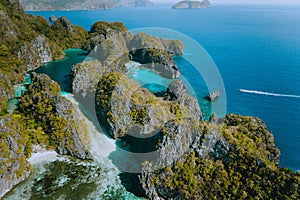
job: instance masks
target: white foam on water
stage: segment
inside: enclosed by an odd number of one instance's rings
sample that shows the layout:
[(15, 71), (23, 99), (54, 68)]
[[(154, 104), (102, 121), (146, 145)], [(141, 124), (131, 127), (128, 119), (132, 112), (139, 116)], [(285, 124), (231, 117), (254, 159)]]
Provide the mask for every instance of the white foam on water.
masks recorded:
[(289, 95), (285, 94), (273, 93), (261, 91), (255, 90), (250, 90), (240, 89), (239, 91), (243, 93), (248, 93), (253, 94), (264, 95), (268, 96), (283, 97), (298, 98), (300, 98), (300, 95)]

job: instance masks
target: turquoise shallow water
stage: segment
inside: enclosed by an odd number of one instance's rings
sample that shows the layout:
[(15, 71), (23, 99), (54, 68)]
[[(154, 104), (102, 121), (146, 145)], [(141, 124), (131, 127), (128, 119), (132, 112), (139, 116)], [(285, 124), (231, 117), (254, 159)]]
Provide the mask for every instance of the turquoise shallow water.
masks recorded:
[[(219, 68), (226, 88), (227, 104), (227, 112), (260, 117), (265, 121), (268, 127), (275, 134), (275, 142), (281, 150), (281, 160), (280, 165), (295, 170), (300, 169), (300, 102), (299, 98), (292, 98), (284, 96), (271, 96), (266, 93), (271, 93), (300, 96), (300, 7), (275, 6), (217, 5), (207, 10), (173, 10), (167, 5), (160, 5), (152, 8), (124, 8), (102, 11), (63, 11), (29, 12), (35, 15), (42, 15), (47, 18), (53, 14), (57, 16), (67, 16), (74, 23), (89, 29), (91, 24), (99, 20), (116, 21), (123, 21), (129, 29), (144, 27), (160, 27), (172, 29), (186, 34), (202, 45), (209, 53)], [(200, 76), (194, 73), (190, 64), (179, 59), (180, 70), (188, 80), (200, 100), (207, 89)], [(241, 93), (240, 89), (262, 91), (259, 93)], [(56, 72), (51, 69), (54, 78), (61, 75), (58, 67)], [(194, 49), (185, 49), (186, 57)], [(139, 76), (145, 72), (141, 71)]]
[(165, 91), (169, 84), (171, 80), (171, 79), (164, 78), (159, 75), (155, 72), (149, 69), (141, 67), (140, 64), (132, 62), (130, 63), (132, 64), (128, 64), (129, 72), (128, 77), (134, 80), (141, 86), (148, 89), (152, 92), (155, 93), (163, 91)]
[(47, 74), (60, 85), (62, 90), (65, 91), (70, 92), (70, 73), (72, 65), (79, 63), (85, 60), (89, 60), (89, 58), (87, 58), (87, 52), (83, 50), (75, 49), (69, 49), (64, 51), (66, 56), (65, 55), (64, 59), (48, 63), (47, 63), (43, 65), (39, 68), (34, 71), (38, 73), (43, 73)]

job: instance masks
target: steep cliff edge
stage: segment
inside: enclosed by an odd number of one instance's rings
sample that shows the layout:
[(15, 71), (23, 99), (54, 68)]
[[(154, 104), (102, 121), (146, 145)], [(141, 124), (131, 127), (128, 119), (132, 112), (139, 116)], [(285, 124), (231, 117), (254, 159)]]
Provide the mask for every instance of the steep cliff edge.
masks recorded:
[[(183, 88), (183, 83), (177, 80), (170, 84), (172, 91), (181, 91), (183, 95), (177, 98), (175, 93), (171, 93), (176, 97), (171, 100), (161, 97), (157, 97), (146, 89), (138, 87), (135, 83), (122, 74), (114, 72), (103, 75), (100, 80), (97, 88), (96, 97), (96, 110), (99, 121), (102, 125), (113, 138), (117, 138), (122, 140), (124, 144), (129, 145), (131, 151), (141, 153), (157, 151), (157, 166), (163, 166), (170, 165), (187, 152), (190, 145), (192, 144), (193, 138), (198, 133), (198, 124), (202, 115), (196, 101), (189, 96), (186, 90), (181, 90)], [(191, 102), (187, 105), (183, 103), (187, 101)]]
[(31, 171), (31, 167), (26, 159), (30, 153), (31, 143), (30, 139), (28, 135), (29, 132), (21, 121), (23, 120), (18, 114), (13, 116), (1, 116), (0, 119), (0, 186), (0, 198), (11, 189), (29, 176)]
[(295, 174), (289, 170), (278, 167), (280, 153), (275, 145), (272, 133), (268, 131), (264, 123), (257, 118), (228, 115), (222, 119), (212, 117), (210, 122), (201, 121), (201, 112), (195, 100), (189, 96), (182, 82), (178, 81), (172, 81), (163, 97), (156, 97), (146, 89), (140, 88), (124, 75), (120, 73), (113, 72), (104, 74), (99, 81), (96, 94), (96, 110), (99, 121), (112, 137), (120, 139), (127, 150), (136, 153), (146, 153), (156, 151), (156, 159), (144, 162), (141, 167), (140, 182), (148, 199), (209, 199), (214, 198), (219, 199), (257, 197), (267, 198), (276, 197), (295, 199), (299, 198), (300, 174)]
[(65, 98), (60, 96), (60, 87), (46, 75), (38, 75), (33, 73), (31, 78), (33, 83), (28, 87), (28, 91), (23, 94), (18, 110), (13, 114), (0, 117), (0, 169), (0, 197), (2, 196), (16, 185), (28, 177), (30, 173), (31, 167), (27, 161), (31, 154), (32, 149), (32, 145), (39, 145), (46, 149), (51, 149), (55, 150), (62, 155), (69, 155), (84, 160), (92, 159), (92, 156), (87, 149), (89, 140), (88, 131), (85, 122), (85, 118), (78, 107)]
[(19, 107), (19, 111), (30, 120), (34, 120), (33, 123), (39, 125), (44, 133), (39, 142), (47, 147), (56, 149), (59, 154), (71, 155), (83, 159), (91, 159), (92, 157), (82, 142), (88, 140), (87, 135), (88, 132), (83, 121), (83, 116), (81, 116), (78, 108), (73, 106), (71, 102), (65, 98), (60, 96), (60, 88), (57, 83), (53, 81), (47, 76), (42, 74), (40, 75), (33, 73), (32, 76), (32, 83), (29, 87), (27, 92), (22, 97)]
[(156, 70), (161, 76), (171, 79), (175, 78), (179, 78), (180, 74), (178, 68), (173, 60), (172, 55), (183, 55), (183, 46), (182, 42), (175, 40), (168, 40), (155, 37), (148, 35), (144, 33), (137, 33), (129, 43), (128, 46), (130, 53), (131, 60), (141, 63), (145, 67)]
[[(60, 18), (52, 28), (44, 18), (25, 15), (17, 0), (2, 0), (0, 4), (0, 16), (5, 26), (0, 26), (2, 39), (0, 47), (1, 66), (0, 77), (1, 107), (1, 111), (7, 99), (13, 96), (12, 85), (20, 82), (23, 73), (50, 59), (60, 58), (62, 48), (75, 47), (94, 48), (105, 54), (100, 54), (97, 61), (84, 62), (72, 68), (73, 92), (84, 97), (90, 92), (95, 92), (96, 109), (100, 123), (104, 126), (111, 137), (120, 139), (123, 148), (140, 154), (157, 150), (157, 157), (155, 161), (144, 162), (140, 176), (140, 183), (149, 199), (245, 199), (249, 198), (274, 199), (299, 199), (300, 174), (294, 174), (291, 170), (278, 168), (279, 150), (275, 147), (273, 137), (261, 120), (251, 117), (228, 115), (223, 119), (212, 117), (210, 122), (201, 121), (201, 113), (196, 101), (189, 96), (183, 82), (176, 80), (170, 84), (163, 97), (156, 96), (145, 89), (139, 87), (125, 76), (126, 70), (124, 64), (130, 60), (136, 60), (166, 76), (178, 77), (178, 69), (172, 64), (172, 55), (181, 55), (184, 46), (179, 42), (160, 39), (143, 34), (131, 35), (121, 23), (99, 23), (92, 28), (90, 34), (70, 24), (66, 18)], [(90, 159), (91, 157), (85, 146), (86, 129), (83, 123), (78, 108), (61, 96), (59, 86), (46, 75), (33, 74), (32, 83), (21, 99), (19, 110), (11, 115), (1, 112), (0, 121), (0, 196), (24, 179), (30, 174), (30, 167), (25, 159), (30, 155), (32, 144), (38, 144), (65, 154), (75, 156), (81, 159)], [(153, 63), (160, 63), (159, 68), (153, 67)]]
[(26, 71), (32, 70), (44, 63), (46, 63), (52, 61), (52, 53), (49, 45), (44, 35), (40, 35), (35, 38), (29, 43), (26, 43), (21, 46), (21, 48), (18, 53), (18, 57), (20, 60), (24, 60), (24, 64), (26, 67)]
[(0, 18), (1, 22), (0, 31), (1, 40), (0, 47), (0, 63), (1, 67), (0, 72), (0, 110), (4, 113), (8, 99), (12, 98), (14, 92), (12, 86), (23, 82), (22, 75), (28, 71), (39, 67), (42, 63), (49, 62), (53, 60), (60, 59), (64, 57), (63, 49), (68, 48), (80, 48), (84, 46), (88, 33), (81, 27), (71, 25), (67, 19), (63, 17), (58, 19), (53, 26), (50, 26), (49, 22), (42, 17), (29, 15), (25, 14), (18, 0), (4, 0), (0, 2)]
[(24, 83), (23, 76), (29, 70), (35, 69), (42, 64), (56, 59), (60, 59), (64, 56), (63, 52), (63, 48), (79, 48), (83, 46), (88, 33), (80, 27), (71, 25), (67, 19), (62, 17), (52, 26), (42, 17), (34, 16), (25, 14), (18, 0), (4, 0), (0, 2), (0, 19), (2, 22), (0, 28), (1, 41), (0, 46), (0, 93), (1, 143), (0, 148), (1, 154), (0, 173), (1, 197), (13, 187), (29, 176), (30, 172), (30, 167), (26, 160), (31, 154), (32, 144), (37, 144), (50, 149), (55, 149), (60, 153), (74, 156), (83, 159), (91, 159), (91, 155), (87, 150), (84, 143), (87, 131), (86, 130), (77, 108), (59, 94), (60, 89), (56, 84), (47, 77), (35, 75), (27, 93), (23, 95), (19, 110), (15, 111), (12, 115), (7, 114), (6, 108), (8, 100), (15, 96), (14, 85)]
[(163, 39), (151, 36), (144, 33), (139, 33), (134, 35), (125, 27), (123, 23), (117, 22), (111, 22), (99, 21), (92, 26), (88, 37), (84, 47), (86, 50), (90, 51), (89, 55), (97, 59), (97, 61), (89, 61), (78, 64), (72, 67), (71, 74), (71, 85), (72, 91), (76, 96), (85, 97), (94, 92), (95, 92), (99, 79), (103, 74), (111, 72), (119, 72), (125, 74), (129, 71), (125, 65), (130, 61), (136, 61), (142, 63), (144, 68), (145, 67), (152, 69), (156, 71), (161, 75), (168, 78), (178, 78), (180, 73), (172, 57), (174, 55), (183, 55), (183, 43), (177, 40), (173, 40)]
[(288, 198), (293, 199), (299, 199), (300, 195), (300, 174), (295, 174), (291, 171), (287, 169), (282, 169), (277, 166), (279, 158), (279, 150), (275, 147), (273, 136), (266, 128), (263, 122), (257, 118), (232, 115), (227, 115), (220, 124), (213, 123), (201, 122), (201, 133), (196, 137), (190, 148), (190, 152), (170, 166), (158, 169), (155, 168), (155, 163), (145, 163), (140, 179), (147, 196), (151, 199), (225, 199), (231, 198), (236, 199), (258, 198), (267, 199), (284, 199)]
[[(103, 66), (109, 66), (113, 69), (117, 67), (124, 67), (127, 62), (132, 61), (140, 62), (145, 67), (156, 70), (161, 76), (168, 78), (178, 78), (180, 74), (178, 68), (172, 58), (173, 55), (183, 55), (183, 46), (182, 42), (175, 40), (162, 39), (157, 37), (154, 37), (144, 33), (138, 33), (134, 35), (126, 29), (123, 23), (117, 22), (107, 23), (109, 22), (99, 21), (93, 25), (89, 34), (89, 45), (86, 46), (86, 50), (90, 50), (90, 55), (96, 58), (103, 63)], [(127, 69), (123, 69), (124, 73)]]

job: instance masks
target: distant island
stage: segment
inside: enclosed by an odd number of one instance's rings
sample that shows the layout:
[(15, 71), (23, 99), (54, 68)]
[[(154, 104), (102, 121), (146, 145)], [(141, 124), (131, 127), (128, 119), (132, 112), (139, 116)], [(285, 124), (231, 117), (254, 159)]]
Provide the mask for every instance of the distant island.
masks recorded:
[(171, 7), (174, 9), (195, 9), (204, 8), (202, 9), (206, 8), (211, 7), (211, 4), (209, 0), (198, 1), (194, 1), (184, 0), (185, 1), (181, 1)]
[[(99, 21), (94, 23), (88, 31), (79, 26), (74, 25), (65, 17), (50, 17), (55, 21), (52, 25), (43, 17), (26, 14), (18, 0), (0, 0), (1, 37), (0, 54), (0, 199), (125, 199), (121, 195), (129, 193), (153, 200), (182, 199), (285, 199), (300, 200), (300, 173), (279, 166), (280, 150), (275, 146), (273, 134), (267, 128), (263, 121), (254, 117), (228, 114), (220, 119), (213, 113), (208, 121), (204, 119), (198, 101), (190, 95), (187, 86), (180, 79), (180, 68), (176, 64), (173, 56), (182, 56), (184, 51), (184, 42), (156, 37), (141, 32), (134, 35), (122, 22), (113, 22)], [(42, 64), (59, 60), (67, 56), (66, 49), (89, 53), (95, 59), (83, 61), (71, 66), (65, 77), (69, 85), (72, 95), (46, 74), (35, 72)], [(140, 85), (128, 76), (130, 63), (137, 63), (163, 77), (170, 79), (168, 86), (159, 93), (155, 93)], [(37, 174), (37, 178), (32, 177), (37, 170), (34, 165), (42, 159), (54, 154), (60, 158), (44, 166), (49, 174)], [(10, 191), (22, 182), (32, 178), (34, 182), (27, 185), (29, 189), (21, 189), (16, 191), (21, 197), (7, 197)], [(220, 92), (216, 91), (210, 94), (210, 99), (216, 99)], [(91, 122), (85, 115), (89, 112), (88, 107), (92, 109)], [(155, 160), (144, 155), (155, 151)], [(112, 165), (102, 165), (102, 159), (110, 160)], [(124, 178), (131, 184), (129, 189), (125, 188)], [(139, 154), (144, 158), (128, 155), (127, 152)], [(97, 131), (97, 124), (102, 131)], [(117, 163), (121, 159), (126, 162)], [(97, 153), (103, 153), (103, 158)], [(122, 188), (116, 185), (122, 183)], [(107, 151), (106, 147), (113, 148)]]
[(32, 11), (43, 10), (102, 10), (111, 9), (117, 7), (145, 7), (152, 6), (154, 3), (149, 0), (92, 0), (94, 1), (86, 0), (42, 0), (44, 1), (36, 0), (20, 0), (23, 8), (24, 8), (24, 10)]

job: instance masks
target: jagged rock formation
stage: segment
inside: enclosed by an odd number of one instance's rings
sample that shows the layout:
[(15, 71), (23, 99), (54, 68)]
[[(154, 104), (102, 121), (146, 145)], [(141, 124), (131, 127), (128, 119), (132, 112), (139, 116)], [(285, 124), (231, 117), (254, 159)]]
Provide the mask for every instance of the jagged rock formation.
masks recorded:
[(27, 69), (26, 68), (27, 71), (32, 70), (36, 68), (36, 66), (52, 61), (52, 55), (51, 50), (47, 41), (44, 35), (37, 36), (30, 44), (26, 44), (26, 43), (22, 46), (18, 53), (18, 58), (24, 60), (24, 63)]
[(26, 158), (30, 152), (28, 152), (30, 144), (29, 138), (26, 131), (26, 127), (19, 121), (21, 120), (19, 116), (1, 116), (0, 119), (0, 173), (0, 198), (11, 189), (29, 176), (31, 171), (31, 167), (27, 161)]
[(51, 22), (55, 22), (57, 19), (55, 15), (51, 15), (49, 18), (50, 23)]
[(85, 126), (83, 116), (77, 107), (74, 107), (72, 103), (64, 97), (60, 97), (60, 87), (46, 75), (40, 75), (33, 73), (32, 76), (32, 84), (29, 86), (28, 91), (21, 99), (20, 108), (20, 112), (25, 114), (29, 119), (34, 119), (36, 124), (40, 124), (46, 135), (44, 139), (44, 145), (54, 147), (59, 154), (64, 154), (74, 156), (83, 159), (92, 159), (91, 155), (87, 150), (82, 141), (87, 141), (87, 129)]
[(172, 59), (172, 55), (181, 55), (183, 52), (183, 45), (180, 41), (172, 40), (166, 40), (155, 37), (153, 37), (143, 33), (139, 33), (135, 35), (128, 31), (126, 27), (122, 23), (116, 22), (111, 23), (100, 21), (93, 25), (89, 33), (88, 41), (86, 44), (85, 49), (90, 51), (89, 55), (97, 58), (97, 61), (89, 61), (73, 66), (71, 74), (72, 91), (76, 96), (85, 97), (89, 94), (95, 92), (99, 78), (104, 74), (110, 72), (116, 72), (127, 73), (128, 69), (124, 65), (131, 60), (141, 62), (144, 66), (155, 70), (163, 76), (169, 78), (178, 78), (180, 74), (177, 67)]
[(96, 88), (100, 78), (107, 70), (103, 67), (102, 63), (96, 60), (97, 61), (87, 61), (73, 66), (71, 70), (71, 74), (72, 92), (78, 96), (85, 98), (86, 97), (91, 95), (88, 94), (92, 94), (96, 92)]
[(71, 25), (67, 19), (63, 17), (56, 21), (56, 23), (51, 27), (48, 21), (42, 17), (27, 15), (24, 12), (18, 0), (4, 0), (0, 2), (0, 18), (1, 22), (0, 31), (1, 40), (0, 49), (0, 63), (1, 67), (0, 72), (0, 111), (5, 112), (7, 100), (13, 97), (13, 89), (12, 85), (22, 83), (22, 75), (28, 71), (37, 68), (43, 63), (63, 58), (64, 54), (62, 50), (66, 48), (80, 48), (84, 46), (88, 33), (81, 27)]
[[(92, 155), (88, 152), (87, 147), (89, 139), (88, 131), (85, 123), (83, 115), (77, 106), (74, 106), (70, 101), (63, 97), (59, 97), (54, 101), (55, 105), (58, 116), (68, 122), (66, 127), (63, 129), (67, 133), (71, 133), (70, 138), (64, 138), (58, 146), (57, 148), (57, 152), (62, 155), (70, 155), (82, 159), (92, 159)], [(71, 140), (71, 147), (70, 145)]]
[(86, 44), (86, 40), (88, 36), (88, 33), (82, 27), (73, 25), (71, 23), (65, 16), (58, 18), (51, 27), (51, 31), (50, 34), (46, 35), (47, 36), (58, 44), (64, 49), (69, 48), (83, 48)]
[(209, 94), (204, 98), (212, 102), (213, 101), (217, 99), (218, 97), (219, 99), (220, 93), (219, 91), (213, 91), (213, 92)]
[(172, 101), (176, 101), (182, 106), (186, 106), (188, 109), (189, 118), (199, 119), (203, 118), (202, 117), (201, 111), (196, 100), (190, 96), (185, 86), (182, 81), (172, 81), (168, 87), (167, 92), (170, 97), (172, 97)]
[(129, 62), (129, 55), (127, 47), (127, 43), (133, 36), (122, 23), (116, 22), (111, 23), (100, 21), (94, 24), (91, 29), (89, 36), (89, 41), (90, 45), (85, 49), (91, 50), (90, 55), (96, 58), (103, 63), (103, 66), (111, 66), (112, 69), (119, 67), (125, 68), (125, 63)]
[[(263, 122), (257, 118), (232, 115), (228, 115), (219, 123), (213, 123), (201, 122), (199, 131), (186, 155), (178, 158), (176, 162), (164, 168), (157, 168), (157, 163), (145, 163), (140, 177), (141, 183), (148, 198), (153, 199), (218, 199), (258, 197), (263, 198), (285, 198), (298, 199), (300, 195), (299, 191), (300, 185), (300, 174), (294, 174), (290, 170), (278, 168), (279, 150), (275, 147), (273, 136), (266, 128)], [(293, 182), (293, 186), (289, 183)]]
[[(102, 125), (113, 138), (120, 138), (125, 143), (130, 145), (131, 152), (145, 152), (158, 151), (157, 161), (156, 165), (161, 167), (170, 165), (186, 153), (198, 131), (198, 124), (201, 117), (201, 112), (195, 100), (190, 97), (185, 90), (182, 91), (183, 95), (176, 97), (177, 92), (184, 87), (181, 81), (176, 81), (170, 84), (172, 94), (175, 96), (174, 100), (165, 100), (161, 97), (157, 97), (151, 93), (146, 89), (140, 88), (124, 75), (115, 72), (103, 75), (100, 80), (97, 88), (96, 99), (96, 110), (99, 121)], [(189, 105), (184, 103), (189, 101)]]
[(60, 87), (46, 75), (33, 74), (32, 83), (21, 99), (18, 112), (10, 115), (4, 112), (3, 108), (8, 98), (13, 96), (12, 84), (20, 82), (23, 73), (48, 60), (61, 58), (62, 48), (81, 47), (90, 50), (98, 60), (81, 63), (72, 68), (72, 88), (76, 94), (83, 97), (95, 92), (96, 109), (100, 123), (104, 126), (112, 138), (119, 138), (125, 149), (140, 153), (157, 151), (157, 158), (143, 163), (139, 181), (149, 199), (239, 199), (243, 198), (280, 199), (299, 199), (300, 171), (297, 175), (287, 169), (282, 169), (277, 166), (279, 158), (279, 150), (275, 147), (273, 135), (267, 130), (265, 125), (261, 120), (251, 117), (228, 115), (222, 120), (212, 116), (209, 122), (201, 121), (201, 113), (196, 101), (188, 95), (186, 88), (181, 81), (176, 80), (170, 84), (167, 90), (161, 97), (156, 96), (145, 89), (139, 87), (124, 75), (127, 71), (124, 64), (130, 60), (134, 60), (154, 69), (164, 76), (172, 78), (178, 77), (179, 73), (172, 59), (172, 55), (181, 55), (184, 47), (180, 42), (160, 39), (143, 34), (132, 35), (121, 23), (112, 23), (98, 22), (92, 28), (89, 34), (81, 28), (73, 25), (64, 17), (57, 20), (52, 27), (44, 18), (25, 15), (18, 1), (14, 0), (2, 0), (0, 4), (0, 18), (3, 24), (0, 28), (0, 34), (3, 39), (0, 48), (0, 94), (1, 105), (0, 122), (0, 196), (27, 177), (31, 171), (26, 159), (30, 155), (32, 144), (37, 144), (57, 151), (62, 154), (72, 155), (81, 159), (90, 159), (91, 157), (85, 146), (86, 130), (81, 113), (76, 106), (60, 95)]
[(55, 149), (59, 154), (66, 155), (70, 155), (82, 159), (92, 159), (91, 154), (87, 151), (88, 131), (85, 123), (85, 119), (79, 108), (63, 97), (59, 96), (60, 90), (59, 86), (46, 75), (38, 75), (33, 73), (31, 78), (32, 82), (27, 91), (23, 96), (18, 110), (19, 114), (6, 115), (0, 117), (0, 177), (0, 198), (13, 187), (28, 177), (30, 173), (31, 168), (26, 159), (31, 155), (32, 145), (41, 145), (45, 148)]
[(166, 40), (151, 36), (144, 33), (139, 33), (135, 35), (128, 31), (126, 27), (120, 22), (109, 23), (101, 21), (94, 24), (91, 29), (89, 39), (90, 45), (85, 48), (91, 51), (90, 55), (96, 58), (103, 63), (104, 66), (109, 66), (112, 68), (121, 67), (131, 60), (142, 63), (146, 67), (154, 69), (163, 76), (169, 78), (178, 78), (180, 74), (176, 65), (173, 60), (172, 55), (183, 55), (183, 45), (180, 41), (172, 40)]
[(198, 1), (194, 1), (184, 0), (185, 1), (180, 1), (180, 2), (172, 6), (173, 9), (193, 9), (206, 8), (211, 7), (211, 4), (209, 0)]
[(172, 55), (183, 55), (183, 45), (181, 42), (174, 40), (164, 40), (156, 37), (152, 37), (144, 33), (137, 33), (134, 37), (130, 42), (128, 46), (132, 60), (142, 63), (147, 67), (156, 70), (161, 76), (172, 79), (173, 78), (178, 78), (180, 75), (179, 71), (176, 65), (173, 60)]
[(21, 0), (21, 2), (25, 10), (31, 10), (29, 11), (38, 10), (102, 10), (111, 9), (117, 7), (145, 7), (152, 6), (153, 4), (154, 3), (148, 0), (74, 0), (70, 2), (71, 1), (65, 0), (45, 0), (41, 1), (33, 0)]
[(111, 136), (115, 138), (124, 136), (129, 131), (133, 132), (133, 129), (139, 129), (134, 131), (137, 134), (143, 135), (144, 134), (151, 134), (152, 131), (157, 131), (165, 121), (167, 116), (171, 116), (172, 114), (167, 107), (161, 107), (162, 101), (145, 89), (140, 88), (125, 76), (120, 73), (110, 73), (104, 75), (100, 80), (98, 84), (96, 96), (96, 108), (100, 121), (105, 122), (107, 129)]
[[(163, 99), (156, 97), (146, 90), (137, 87), (121, 73), (109, 73), (102, 76), (97, 89), (96, 106), (101, 123), (106, 123), (107, 130), (114, 137), (118, 137), (128, 145), (131, 151), (143, 153), (157, 150), (157, 161), (144, 162), (140, 180), (146, 194), (150, 199), (184, 199), (197, 198), (210, 199), (210, 197), (223, 198), (246, 196), (254, 197), (261, 195), (265, 197), (272, 196), (292, 196), (293, 200), (299, 197), (299, 175), (294, 175), (292, 171), (281, 169), (277, 166), (279, 159), (279, 150), (275, 147), (273, 135), (267, 130), (265, 124), (257, 118), (228, 115), (223, 119), (212, 117), (210, 122), (198, 121), (201, 114), (195, 111), (194, 103), (185, 91), (184, 85), (178, 81), (171, 83)], [(283, 177), (281, 187), (280, 184), (275, 177)], [(251, 181), (256, 182), (256, 186), (247, 186)], [(171, 106), (176, 104), (182, 106), (180, 109)], [(141, 136), (150, 134), (150, 138), (141, 138)], [(264, 191), (264, 187), (269, 187), (269, 191)], [(229, 188), (223, 192), (222, 187)], [(280, 193), (274, 186), (279, 187)], [(154, 128), (157, 123), (161, 125)], [(272, 181), (272, 187), (268, 184)], [(157, 105), (161, 106), (157, 110)], [(190, 104), (190, 108), (185, 107)], [(291, 181), (294, 185), (290, 185)]]

